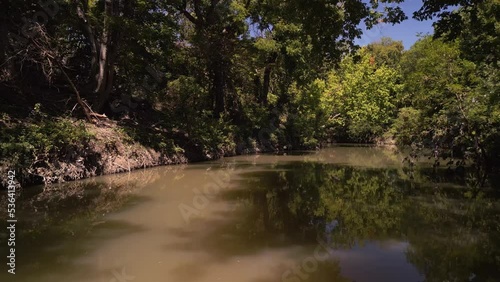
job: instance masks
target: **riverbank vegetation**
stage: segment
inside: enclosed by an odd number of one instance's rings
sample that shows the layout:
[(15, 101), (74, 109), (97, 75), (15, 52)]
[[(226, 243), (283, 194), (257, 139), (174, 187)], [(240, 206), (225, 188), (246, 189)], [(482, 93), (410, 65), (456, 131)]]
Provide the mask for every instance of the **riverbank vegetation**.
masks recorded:
[[(39, 175), (39, 167), (51, 168), (57, 160), (66, 159), (68, 163), (80, 162), (83, 167), (94, 167), (110, 155), (115, 159), (125, 151), (115, 150), (104, 141), (111, 132), (116, 132), (117, 147), (132, 143), (143, 147), (120, 157), (137, 161), (135, 168), (141, 167), (137, 152), (148, 152), (153, 156), (144, 166), (208, 159), (237, 153), (318, 147), (327, 142), (394, 143), (400, 146), (410, 146), (417, 152), (425, 148), (431, 149), (437, 165), (458, 165), (467, 159), (490, 169), (500, 164), (499, 22), (500, 4), (497, 0), (471, 1), (426, 1), (414, 15), (405, 15), (398, 5), (400, 0), (372, 1), (239, 0), (225, 1), (192, 0), (154, 1), (122, 0), (35, 1), (5, 1), (0, 4), (0, 167), (15, 167), (27, 178)], [(397, 24), (410, 16), (422, 20), (432, 18), (436, 20), (434, 35), (423, 35), (409, 50), (405, 50), (401, 42), (386, 38), (362, 47), (356, 46), (354, 40), (362, 34), (358, 26), (363, 21), (368, 28), (383, 24)]]

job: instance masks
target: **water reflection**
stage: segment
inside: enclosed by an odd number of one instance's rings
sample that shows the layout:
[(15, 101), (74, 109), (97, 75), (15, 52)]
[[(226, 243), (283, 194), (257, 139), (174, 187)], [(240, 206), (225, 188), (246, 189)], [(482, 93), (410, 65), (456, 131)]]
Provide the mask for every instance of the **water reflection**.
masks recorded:
[[(412, 176), (400, 168), (381, 169), (338, 165), (319, 162), (295, 162), (278, 166), (276, 170), (246, 173), (241, 181), (240, 189), (226, 193), (227, 198), (243, 202), (252, 207), (253, 212), (245, 221), (247, 230), (251, 230), (253, 236), (270, 237), (266, 234), (280, 234), (288, 244), (314, 244), (320, 238), (329, 243), (341, 265), (342, 273), (357, 281), (422, 281), (480, 281), (497, 281), (500, 276), (500, 235), (498, 206), (495, 200), (480, 196), (471, 199), (464, 185), (465, 180), (442, 171), (422, 169), (411, 172)], [(381, 261), (390, 261), (391, 254), (386, 248), (399, 250), (392, 255), (405, 254), (403, 261), (395, 259), (384, 272)], [(356, 265), (365, 270), (379, 264), (378, 271), (366, 271), (362, 274), (354, 270)], [(406, 261), (414, 265), (420, 274), (409, 270)], [(327, 281), (311, 275), (306, 281)], [(388, 278), (399, 272), (399, 276)], [(360, 256), (353, 260), (352, 256)]]
[[(158, 182), (165, 175), (173, 170), (182, 171), (185, 166), (177, 166), (164, 170), (155, 169), (139, 171), (132, 174), (119, 174), (73, 182), (52, 185), (44, 187), (32, 187), (18, 192), (19, 197), (16, 202), (16, 210), (19, 220), (16, 226), (17, 231), (16, 238), (17, 243), (16, 250), (17, 258), (16, 275), (12, 281), (33, 281), (33, 277), (37, 277), (37, 281), (45, 281), (37, 275), (56, 273), (60, 275), (74, 275), (78, 273), (83, 276), (93, 272), (92, 267), (74, 263), (81, 255), (94, 251), (96, 246), (87, 241), (91, 233), (99, 240), (115, 239), (143, 230), (142, 226), (119, 220), (114, 220), (107, 217), (110, 213), (150, 201), (149, 197), (139, 194), (140, 191)], [(5, 230), (0, 230), (0, 241), (2, 248), (6, 245), (5, 239), (6, 235)], [(51, 274), (45, 280), (52, 281)], [(2, 207), (4, 202), (7, 198), (1, 198)], [(0, 278), (6, 273), (2, 272)]]
[[(18, 237), (19, 273), (13, 281), (104, 281), (232, 282), (363, 281), (498, 281), (500, 265), (500, 207), (493, 189), (469, 188), (468, 171), (460, 175), (422, 163), (411, 169), (401, 164), (402, 156), (397, 152), (375, 148), (338, 148), (288, 155), (241, 156), (216, 162), (177, 167), (159, 168), (71, 183), (23, 194), (19, 200), (18, 212), (21, 219)], [(184, 205), (198, 208), (196, 213), (188, 222), (179, 208)], [(196, 200), (207, 197), (208, 203), (196, 207)], [(205, 191), (217, 183), (219, 188)], [(1, 281), (6, 273), (0, 273)]]

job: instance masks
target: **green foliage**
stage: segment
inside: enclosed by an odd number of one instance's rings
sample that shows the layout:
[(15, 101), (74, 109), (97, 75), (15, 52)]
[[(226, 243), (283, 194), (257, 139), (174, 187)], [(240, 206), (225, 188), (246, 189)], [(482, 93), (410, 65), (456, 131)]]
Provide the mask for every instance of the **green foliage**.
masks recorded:
[(398, 115), (390, 129), (391, 134), (396, 140), (399, 145), (406, 145), (414, 143), (419, 143), (419, 140), (421, 140), (422, 122), (421, 120), (422, 116), (420, 111), (410, 107), (400, 108)]
[[(475, 161), (488, 162), (498, 154), (498, 147), (493, 140), (498, 137), (498, 107), (494, 101), (495, 94), (498, 83), (497, 71), (490, 69), (495, 77), (490, 74), (484, 74), (476, 64), (463, 58), (459, 42), (447, 42), (429, 37), (424, 37), (405, 53), (402, 60), (402, 70), (405, 81), (405, 89), (399, 100), (401, 105), (414, 108), (416, 111), (402, 113), (401, 119), (410, 114), (418, 121), (419, 134), (414, 130), (415, 122), (406, 131), (402, 127), (401, 120), (394, 126), (393, 131), (400, 144), (409, 144), (416, 140), (420, 141), (426, 146), (434, 148), (449, 149), (461, 156), (471, 155)], [(410, 141), (410, 135), (416, 139)]]
[[(401, 146), (417, 142), (424, 146), (446, 148), (492, 161), (500, 158), (499, 127), (498, 34), (499, 1), (428, 0), (414, 16), (419, 19), (438, 18), (435, 35), (444, 39), (421, 38), (409, 51), (404, 52), (402, 43), (386, 37), (361, 49), (354, 44), (361, 31), (358, 27), (362, 21), (368, 28), (382, 22), (396, 24), (407, 17), (398, 6), (401, 0), (365, 1), (251, 0), (207, 1), (182, 0), (164, 1), (119, 1), (88, 0), (74, 2), (58, 0), (59, 10), (37, 33), (48, 42), (27, 45), (17, 37), (24, 24), (21, 19), (33, 17), (33, 7), (30, 1), (5, 2), (0, 5), (9, 21), (0, 28), (1, 97), (6, 109), (20, 108), (42, 101), (44, 107), (75, 114), (68, 105), (75, 105), (67, 97), (72, 81), (85, 102), (100, 110), (104, 104), (114, 101), (128, 106), (123, 113), (103, 107), (110, 118), (134, 118), (138, 127), (125, 129), (132, 140), (169, 152), (180, 151), (176, 144), (180, 142), (193, 142), (206, 152), (229, 150), (237, 140), (256, 140), (260, 143), (269, 142), (274, 149), (289, 145), (311, 148), (329, 140), (353, 142), (372, 142), (392, 134)], [(28, 128), (48, 152), (58, 146), (44, 139), (46, 129)], [(41, 120), (39, 126), (52, 119), (35, 109)], [(69, 80), (57, 65), (56, 58), (69, 75)], [(46, 97), (63, 102), (52, 105)], [(153, 129), (140, 128), (144, 125), (155, 125)], [(446, 10), (458, 4), (456, 11)], [(72, 141), (65, 135), (60, 140)], [(267, 130), (265, 138), (258, 135)], [(189, 140), (174, 140), (188, 136)]]
[(164, 102), (164, 107), (168, 120), (169, 125), (175, 128), (186, 132), (193, 143), (202, 147), (204, 153), (234, 149), (235, 131), (235, 127), (229, 123), (226, 115), (214, 120), (212, 111), (206, 110), (210, 101), (208, 90), (200, 85), (195, 78), (187, 76), (180, 76), (180, 77), (168, 83), (168, 95)]
[[(459, 40), (463, 56), (474, 62), (479, 63), (494, 64), (498, 69), (500, 57), (500, 35), (500, 2), (496, 0), (487, 0), (477, 4), (475, 7), (461, 8), (455, 13), (459, 14), (462, 21), (459, 33), (455, 35)], [(442, 32), (449, 35), (453, 38), (453, 33), (450, 34), (450, 25), (447, 30)]]
[[(391, 124), (396, 112), (396, 98), (402, 90), (401, 78), (398, 69), (390, 67), (385, 63), (376, 64), (372, 54), (390, 54), (392, 49), (396, 48), (386, 40), (386, 44), (382, 44), (374, 49), (362, 49), (354, 56), (349, 56), (343, 59), (338, 68), (329, 72), (326, 79), (317, 79), (303, 87), (295, 83), (288, 88), (291, 99), (291, 111), (292, 115), (287, 125), (293, 140), (298, 140), (298, 143), (307, 147), (313, 147), (332, 137), (342, 141), (371, 142), (377, 137), (381, 137)], [(397, 65), (399, 59), (394, 58), (391, 64)], [(399, 47), (399, 42), (394, 44)]]
[[(500, 44), (500, 39), (498, 35), (500, 32), (500, 2), (496, 0), (470, 1), (454, 0), (448, 0), (444, 1), (436, 0), (429, 0), (414, 16), (418, 19), (427, 19), (437, 15), (438, 19), (435, 26), (434, 38), (444, 38), (450, 41), (459, 39), (462, 52), (464, 57), (474, 62), (481, 62), (494, 63), (498, 68), (498, 62), (500, 58), (500, 51), (498, 47)], [(448, 10), (449, 6), (457, 5), (461, 6), (455, 10)]]
[(372, 56), (375, 63), (379, 65), (385, 65), (389, 67), (394, 69), (398, 69), (403, 52), (404, 48), (402, 41), (395, 41), (388, 37), (384, 37), (379, 40), (381, 41), (375, 42), (370, 44), (366, 47), (368, 51)]
[(182, 128), (187, 128), (192, 124), (192, 120), (200, 116), (199, 113), (206, 109), (207, 105), (209, 102), (208, 91), (197, 82), (195, 78), (188, 76), (181, 76), (176, 79), (169, 82), (167, 86), (168, 95), (164, 99), (163, 101), (166, 113), (169, 117), (172, 123)]
[(21, 123), (13, 122), (5, 114), (1, 121), (5, 126), (0, 127), (0, 154), (2, 161), (6, 161), (19, 168), (25, 168), (29, 167), (37, 160), (57, 156), (63, 152), (65, 148), (75, 147), (81, 149), (92, 139), (93, 135), (88, 132), (85, 127), (84, 122), (61, 118), (53, 119), (45, 117), (45, 114), (41, 113), (39, 105), (34, 110), (35, 119)]
[(205, 111), (198, 117), (192, 120), (192, 123), (188, 132), (190, 138), (196, 145), (201, 146), (205, 154), (218, 154), (227, 152), (235, 149), (234, 137), (235, 127), (225, 120), (228, 119), (223, 116), (216, 120), (209, 118), (212, 113)]
[(317, 79), (309, 85), (299, 89), (295, 83), (289, 90), (293, 98), (291, 114), (287, 120), (287, 128), (292, 134), (292, 140), (296, 140), (297, 144), (309, 148), (313, 148), (319, 145), (319, 142), (326, 139), (326, 128), (328, 120), (329, 106), (326, 95), (325, 89), (326, 85), (325, 81)]
[(173, 154), (182, 153), (185, 151), (180, 146), (176, 144), (172, 138), (165, 132), (158, 131), (152, 130), (148, 128), (135, 127), (131, 126), (123, 126), (117, 128), (118, 133), (126, 142), (131, 143), (135, 142), (139, 143), (144, 146), (152, 148), (162, 153), (169, 154)]
[(359, 54), (359, 61), (355, 61), (354, 57), (348, 57), (344, 59), (340, 65), (339, 70), (331, 72), (328, 77), (327, 89), (328, 95), (332, 96), (333, 108), (335, 118), (332, 121), (336, 126), (340, 138), (346, 138), (349, 140), (365, 142), (371, 141), (376, 137), (382, 135), (391, 124), (395, 114), (395, 99), (401, 91), (400, 76), (397, 70), (384, 65), (377, 66), (371, 59), (372, 57), (366, 49), (362, 49)]

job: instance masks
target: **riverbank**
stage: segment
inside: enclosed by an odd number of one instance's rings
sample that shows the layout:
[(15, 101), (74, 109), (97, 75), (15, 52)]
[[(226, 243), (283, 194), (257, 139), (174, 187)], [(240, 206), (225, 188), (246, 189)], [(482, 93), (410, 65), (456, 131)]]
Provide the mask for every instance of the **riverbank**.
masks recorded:
[[(170, 127), (160, 126), (154, 123), (155, 119), (138, 121), (129, 119), (116, 120), (105, 118), (92, 123), (68, 117), (50, 117), (35, 110), (29, 117), (15, 118), (5, 114), (0, 119), (0, 175), (6, 175), (9, 170), (16, 170), (16, 179), (21, 187), (43, 184), (49, 184), (80, 180), (97, 176), (128, 172), (133, 170), (160, 166), (182, 164), (211, 160), (243, 154), (252, 154), (279, 150), (304, 149), (305, 147), (292, 146), (283, 138), (267, 137), (264, 133), (270, 128), (264, 127), (252, 135), (260, 137), (242, 139), (234, 130), (227, 132), (216, 130), (212, 133), (207, 129), (200, 133), (195, 130), (190, 134), (185, 131)], [(394, 140), (389, 138), (378, 138), (372, 145), (396, 148)], [(6, 177), (2, 177), (0, 188), (6, 189)]]
[[(0, 121), (0, 128), (2, 135), (0, 163), (0, 175), (7, 175), (7, 170), (16, 170), (17, 179), (22, 187), (41, 184), (48, 184), (79, 180), (96, 176), (127, 172), (137, 169), (168, 165), (182, 164), (216, 159), (226, 156), (232, 156), (244, 153), (256, 153), (265, 151), (254, 142), (240, 142), (237, 146), (235, 141), (222, 143), (203, 143), (184, 132), (130, 122), (104, 119), (95, 123), (91, 123), (69, 118), (45, 119), (40, 121), (25, 119), (13, 119), (3, 117)], [(6, 182), (3, 178), (0, 184), (0, 189), (6, 189)]]
[[(129, 171), (139, 168), (151, 167), (161, 165), (185, 163), (189, 160), (182, 152), (170, 152), (158, 150), (141, 144), (128, 136), (116, 122), (108, 120), (99, 124), (82, 123), (69, 119), (60, 119), (54, 129), (45, 127), (37, 131), (34, 124), (4, 124), (7, 128), (25, 131), (30, 128), (32, 131), (20, 136), (20, 142), (15, 146), (8, 147), (2, 152), (12, 154), (2, 156), (1, 174), (5, 176), (7, 170), (13, 169), (17, 170), (18, 180), (23, 187), (36, 184), (48, 184), (82, 179), (102, 175)], [(65, 129), (59, 127), (63, 124), (72, 127), (73, 132), (66, 132), (71, 136), (59, 144), (55, 138), (64, 139), (57, 131)], [(29, 139), (30, 144), (22, 144), (25, 138)], [(53, 140), (44, 140), (46, 136)]]

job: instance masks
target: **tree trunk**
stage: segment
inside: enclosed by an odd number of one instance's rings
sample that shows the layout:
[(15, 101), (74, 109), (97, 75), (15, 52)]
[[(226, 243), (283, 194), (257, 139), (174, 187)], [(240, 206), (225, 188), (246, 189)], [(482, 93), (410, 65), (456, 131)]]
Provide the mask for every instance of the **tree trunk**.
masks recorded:
[(241, 106), (239, 97), (235, 86), (232, 79), (230, 79), (230, 75), (226, 75), (226, 102), (226, 108), (229, 112), (229, 116), (235, 124), (239, 124), (243, 122), (243, 118)]
[[(77, 5), (77, 13), (82, 22), (83, 28), (88, 38), (91, 49), (91, 59), (90, 80), (89, 87), (96, 97), (93, 107), (96, 112), (102, 112), (106, 104), (109, 100), (111, 92), (113, 88), (114, 78), (114, 63), (118, 52), (117, 43), (119, 36), (119, 31), (114, 28), (112, 22), (112, 18), (118, 16), (120, 12), (120, 0), (105, 0), (103, 26), (100, 38), (97, 38), (95, 28), (91, 26), (87, 18), (87, 12), (88, 2), (82, 1), (82, 5)], [(128, 7), (129, 1), (121, 0), (125, 2), (124, 6)]]
[(98, 65), (99, 57), (99, 53), (100, 45), (98, 44), (94, 29), (90, 24), (87, 18), (87, 14), (88, 4), (86, 1), (81, 1), (82, 5), (76, 4), (76, 8), (77, 14), (81, 21), (82, 28), (88, 39), (91, 51), (91, 66), (89, 76), (91, 79), (89, 85), (87, 85), (88, 91), (86, 92), (93, 92), (97, 85), (96, 78), (99, 71), (99, 63)]
[(106, 104), (109, 100), (113, 85), (114, 79), (114, 61), (117, 54), (117, 50), (116, 46), (119, 35), (118, 31), (114, 29), (111, 22), (113, 17), (119, 14), (119, 0), (105, 0), (105, 11), (104, 24), (99, 46), (99, 56), (98, 60), (99, 64), (98, 72), (96, 78), (96, 88), (94, 91), (97, 95), (97, 99), (94, 108), (97, 112), (102, 112)]
[(224, 73), (221, 67), (216, 63), (213, 67), (213, 94), (212, 94), (214, 98), (214, 116), (218, 118), (224, 112), (225, 108), (225, 97), (224, 84), (225, 86), (224, 79)]
[[(193, 0), (190, 11), (188, 11), (188, 1), (182, 1), (182, 4), (175, 8), (188, 20), (194, 24), (196, 32), (200, 40), (199, 44), (200, 50), (207, 62), (206, 68), (210, 76), (211, 83), (212, 83), (210, 92), (212, 101), (213, 111), (213, 116), (218, 119), (226, 109), (225, 101), (226, 99), (226, 78), (228, 67), (230, 63), (229, 59), (225, 57), (226, 53), (227, 45), (224, 39), (225, 33), (229, 32), (230, 26), (223, 29), (218, 26), (221, 18), (216, 8), (221, 0), (211, 0), (209, 4), (201, 0)], [(194, 14), (192, 14), (191, 10), (194, 10)]]
[(268, 103), (268, 99), (267, 99), (270, 87), (270, 83), (272, 70), (273, 65), (276, 63), (277, 58), (277, 54), (272, 54), (268, 59), (266, 63), (268, 63), (267, 64), (264, 71), (263, 88), (261, 94), (260, 100), (263, 105), (267, 105)]
[(212, 31), (206, 30), (201, 31), (201, 34), (206, 34), (209, 41), (201, 46), (205, 45), (206, 55), (208, 58), (208, 63), (209, 73), (211, 73), (212, 87), (211, 94), (213, 98), (214, 103), (213, 108), (214, 117), (218, 119), (225, 110), (225, 90), (226, 86), (225, 75), (225, 66), (224, 57), (222, 53), (223, 47), (223, 43), (221, 37)]
[(257, 73), (254, 77), (254, 94), (256, 99), (260, 102), (260, 98), (262, 94), (261, 93), (262, 86), (261, 84), (260, 77)]
[(270, 77), (272, 68), (271, 65), (267, 65), (265, 68), (264, 74), (263, 89), (261, 95), (261, 102), (263, 105), (267, 105), (268, 103), (268, 99), (267, 99), (269, 91), (270, 85)]
[(60, 59), (55, 58), (57, 64), (64, 76), (67, 81), (70, 85), (76, 96), (77, 101), (78, 103), (81, 107), (86, 117), (89, 122), (92, 122), (91, 114), (91, 110), (83, 101), (77, 88), (74, 84), (62, 65), (59, 60)]

